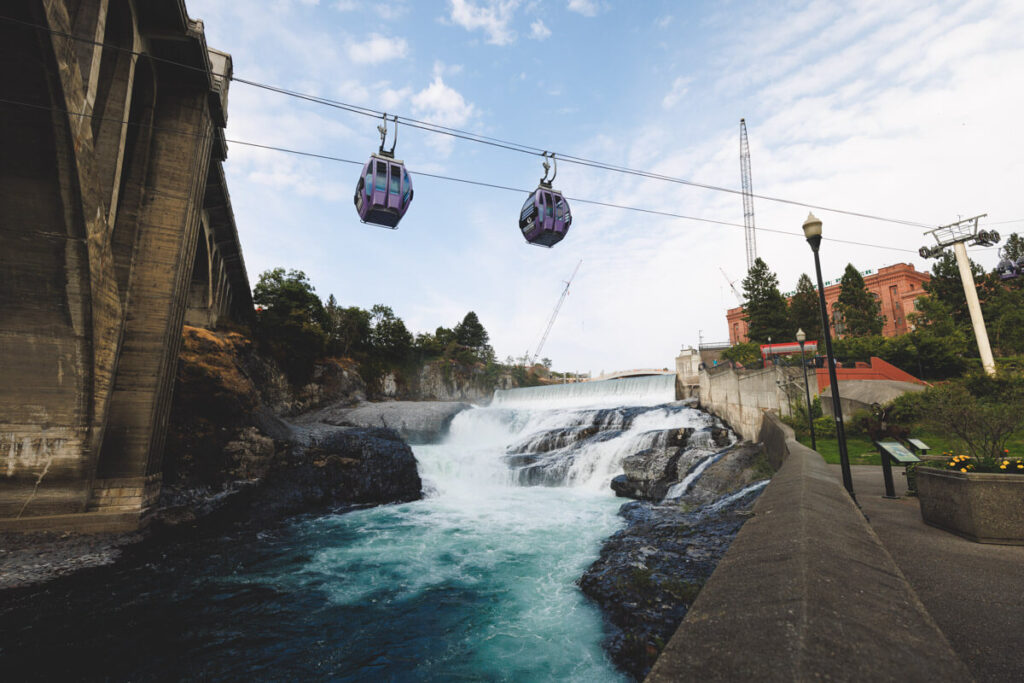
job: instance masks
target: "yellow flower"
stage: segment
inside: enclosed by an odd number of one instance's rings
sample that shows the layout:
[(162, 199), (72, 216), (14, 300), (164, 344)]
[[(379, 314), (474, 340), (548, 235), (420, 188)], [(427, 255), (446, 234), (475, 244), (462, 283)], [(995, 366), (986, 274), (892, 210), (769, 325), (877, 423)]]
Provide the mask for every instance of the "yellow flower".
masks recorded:
[(967, 468), (961, 468), (960, 472), (961, 471), (965, 473), (968, 471)]

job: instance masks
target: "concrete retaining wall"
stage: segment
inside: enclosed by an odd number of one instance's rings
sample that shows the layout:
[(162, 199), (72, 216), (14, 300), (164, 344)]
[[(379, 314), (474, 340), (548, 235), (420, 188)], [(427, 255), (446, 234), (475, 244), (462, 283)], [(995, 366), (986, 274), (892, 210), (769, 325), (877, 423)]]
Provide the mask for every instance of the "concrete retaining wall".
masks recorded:
[[(805, 401), (803, 379), (799, 368), (770, 367), (761, 370), (737, 371), (726, 365), (700, 371), (700, 403), (702, 408), (722, 418), (742, 437), (749, 440), (757, 440), (761, 427), (763, 410), (771, 410), (782, 415), (790, 414), (790, 400)], [(811, 382), (811, 393), (816, 393), (817, 386)]]
[(882, 544), (819, 454), (795, 442), (791, 431), (766, 412), (761, 439), (782, 465), (754, 507), (755, 516), (747, 521), (646, 679), (654, 682), (688, 680), (970, 680), (970, 676)]

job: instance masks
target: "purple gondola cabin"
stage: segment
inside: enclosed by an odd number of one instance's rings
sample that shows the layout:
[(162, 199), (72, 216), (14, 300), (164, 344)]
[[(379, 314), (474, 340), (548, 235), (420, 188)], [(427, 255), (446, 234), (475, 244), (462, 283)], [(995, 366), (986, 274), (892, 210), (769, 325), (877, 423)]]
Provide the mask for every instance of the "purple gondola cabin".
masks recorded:
[(394, 229), (405, 214), (413, 198), (413, 191), (410, 177), (402, 161), (396, 160), (387, 151), (377, 154), (373, 154), (365, 165), (355, 191), (354, 202), (360, 218), (363, 222)]
[(561, 193), (551, 188), (551, 184), (543, 183), (531, 194), (522, 206), (519, 225), (523, 235), (528, 242), (537, 246), (552, 247), (565, 237), (571, 225), (572, 218), (568, 202)]

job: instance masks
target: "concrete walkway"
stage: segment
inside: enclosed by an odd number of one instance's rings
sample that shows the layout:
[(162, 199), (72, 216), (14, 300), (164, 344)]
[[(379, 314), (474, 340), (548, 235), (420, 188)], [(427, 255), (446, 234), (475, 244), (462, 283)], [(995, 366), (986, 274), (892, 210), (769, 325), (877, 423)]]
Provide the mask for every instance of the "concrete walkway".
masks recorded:
[[(912, 496), (890, 501), (881, 497), (884, 490), (881, 466), (852, 466), (853, 484), (857, 499), (871, 526), (908, 580), (922, 602), (977, 681), (1024, 681), (1024, 578), (1024, 546), (1003, 546), (975, 543), (927, 525), (921, 519), (918, 500)], [(894, 472), (897, 494), (906, 492), (905, 480), (897, 468)], [(839, 466), (834, 464), (831, 469), (838, 480), (842, 477)]]

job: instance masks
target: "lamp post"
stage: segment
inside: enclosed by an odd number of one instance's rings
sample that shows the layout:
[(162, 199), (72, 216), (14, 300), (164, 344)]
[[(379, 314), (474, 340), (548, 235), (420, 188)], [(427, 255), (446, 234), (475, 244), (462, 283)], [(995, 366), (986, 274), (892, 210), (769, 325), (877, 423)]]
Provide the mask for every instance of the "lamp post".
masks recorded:
[(802, 226), (806, 238), (813, 252), (817, 279), (822, 323), (822, 328), (826, 349), (826, 360), (829, 372), (833, 408), (842, 474), (843, 484), (851, 497), (855, 500), (840, 400), (840, 396), (831, 339), (827, 309), (824, 291), (824, 285), (820, 267), (819, 250), (822, 237), (822, 222), (810, 213)]
[(812, 444), (812, 449), (816, 451), (816, 440), (813, 422), (811, 403), (807, 373), (806, 363), (804, 355), (804, 347), (806, 335), (802, 328), (797, 330), (796, 338), (799, 344), (801, 351), (801, 362), (805, 387), (806, 403), (808, 420)]

